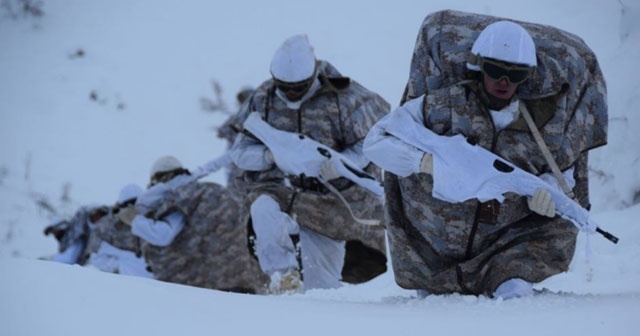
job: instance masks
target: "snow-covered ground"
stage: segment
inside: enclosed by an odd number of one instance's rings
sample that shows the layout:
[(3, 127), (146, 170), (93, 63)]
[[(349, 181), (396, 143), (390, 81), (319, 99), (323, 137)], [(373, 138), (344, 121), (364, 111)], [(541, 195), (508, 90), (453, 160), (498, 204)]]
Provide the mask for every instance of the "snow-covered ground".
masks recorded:
[[(518, 1), (497, 0), (468, 2), (463, 0), (374, 2), (329, 0), (318, 3), (295, 1), (79, 1), (43, 1), (44, 16), (9, 18), (6, 4), (16, 4), (18, 0), (3, 0), (0, 7), (0, 335), (226, 334), (299, 333), (314, 335), (510, 334), (529, 335), (640, 335), (640, 222), (640, 169), (640, 113), (640, 72), (636, 63), (640, 56), (640, 0)], [(188, 167), (196, 167), (225, 151), (225, 145), (212, 130), (227, 116), (201, 110), (200, 98), (215, 100), (212, 79), (223, 87), (222, 98), (232, 112), (235, 108), (234, 93), (245, 85), (257, 85), (269, 76), (268, 65), (273, 52), (288, 35), (307, 33), (319, 57), (331, 61), (337, 68), (397, 105), (408, 75), (410, 57), (420, 23), (429, 12), (447, 8), (476, 12), (553, 25), (581, 36), (597, 54), (608, 84), (610, 124), (608, 146), (595, 150), (591, 158), (593, 214), (602, 227), (621, 238), (616, 246), (596, 235), (591, 240), (591, 257), (586, 259), (587, 239), (581, 234), (571, 270), (536, 286), (551, 291), (531, 298), (502, 301), (458, 295), (417, 299), (414, 293), (397, 287), (390, 272), (362, 285), (289, 296), (251, 296), (225, 293), (103, 273), (91, 269), (46, 262), (36, 258), (56, 252), (56, 242), (41, 231), (53, 217), (71, 215), (81, 204), (113, 204), (121, 187), (130, 182), (146, 185), (150, 164), (161, 155), (174, 154)], [(223, 183), (221, 171), (208, 178)]]

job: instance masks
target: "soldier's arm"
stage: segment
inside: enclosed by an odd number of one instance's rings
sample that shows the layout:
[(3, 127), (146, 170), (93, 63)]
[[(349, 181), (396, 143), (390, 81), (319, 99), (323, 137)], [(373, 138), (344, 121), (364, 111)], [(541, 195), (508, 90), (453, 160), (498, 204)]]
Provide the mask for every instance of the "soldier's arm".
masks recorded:
[(236, 138), (234, 143), (229, 151), (229, 154), (234, 163), (240, 168), (244, 170), (255, 171), (263, 171), (269, 169), (273, 166), (273, 157), (269, 155), (269, 150), (265, 145), (253, 138), (240, 132)]
[(421, 119), (420, 106), (420, 102), (411, 103), (412, 101), (395, 110), (383, 118), (374, 125), (369, 132), (364, 141), (364, 153), (372, 162), (381, 168), (394, 174), (403, 177), (420, 172), (420, 165), (424, 152), (409, 144), (386, 132), (386, 129), (391, 121), (391, 115), (399, 113), (409, 113), (417, 124), (421, 122), (415, 118)]
[(153, 245), (162, 247), (170, 245), (183, 228), (185, 220), (185, 215), (178, 211), (173, 211), (160, 220), (154, 220), (141, 215), (136, 216), (133, 221), (131, 230), (132, 234), (140, 238)]

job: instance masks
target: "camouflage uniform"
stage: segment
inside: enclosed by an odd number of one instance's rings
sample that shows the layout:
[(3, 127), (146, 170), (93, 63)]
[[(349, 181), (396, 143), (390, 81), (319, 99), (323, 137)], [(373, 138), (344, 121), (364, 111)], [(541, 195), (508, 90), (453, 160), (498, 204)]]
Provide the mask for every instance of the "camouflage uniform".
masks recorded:
[[(433, 182), (431, 175), (414, 173), (404, 179), (387, 172), (385, 176), (385, 188), (389, 218), (388, 229), (393, 265), (397, 283), (407, 289), (424, 289), (432, 293), (492, 294), (501, 283), (512, 278), (519, 278), (535, 283), (566, 270), (574, 254), (577, 230), (571, 223), (557, 216), (552, 219), (531, 213), (524, 197), (508, 193), (502, 205), (494, 201), (483, 203), (473, 200), (452, 204), (431, 197)], [(441, 135), (462, 134), (472, 141), (533, 174), (549, 173), (550, 169), (523, 119), (519, 117), (504, 130), (497, 132), (486, 106), (486, 97), (479, 80), (470, 79), (464, 65), (475, 38), (483, 28), (500, 18), (450, 11), (429, 14), (422, 25), (411, 64), (411, 74), (404, 93), (403, 102), (424, 95), (423, 114), (426, 127)], [(521, 104), (527, 107), (559, 167), (562, 171), (573, 166), (576, 185), (573, 190), (582, 206), (589, 208), (588, 187), (587, 150), (606, 144), (607, 114), (605, 82), (594, 54), (578, 37), (549, 26), (518, 22), (530, 32), (537, 46), (538, 67), (532, 77), (520, 86), (516, 94)]]
[(201, 287), (247, 293), (264, 293), (269, 279), (261, 270), (248, 245), (248, 234), (246, 226), (239, 224), (239, 205), (228, 190), (215, 183), (201, 183), (193, 182), (179, 187), (168, 193), (159, 208), (150, 216), (158, 220), (170, 212), (179, 211), (186, 215), (185, 226), (168, 247), (154, 246), (145, 242), (142, 243), (142, 252), (156, 279), (176, 283)]
[[(280, 99), (275, 96), (275, 85), (272, 79), (266, 81), (259, 87), (240, 113), (245, 115), (257, 110), (269, 124), (280, 130), (303, 134), (340, 152), (363, 139), (372, 125), (390, 110), (390, 106), (384, 99), (341, 74), (326, 61), (319, 61), (318, 72), (322, 87), (297, 110), (291, 109)], [(275, 165), (272, 169), (256, 172), (245, 171), (245, 179), (252, 187), (245, 203), (247, 217), (250, 205), (259, 195), (268, 194), (278, 201), (281, 209), (295, 218), (299, 225), (333, 239), (347, 241), (347, 248), (342, 275), (344, 281), (356, 283), (366, 281), (386, 271), (385, 231), (382, 226), (366, 226), (355, 222), (338, 196), (327, 190), (317, 179), (300, 176), (286, 176)], [(330, 181), (342, 194), (358, 218), (383, 218), (382, 203), (372, 194), (344, 178)], [(380, 179), (380, 170), (371, 164), (365, 170)], [(285, 178), (291, 182), (292, 187), (286, 185)]]
[(80, 242), (82, 246), (82, 250), (75, 263), (82, 265), (86, 263), (89, 253), (84, 253), (88, 248), (90, 239), (93, 234), (93, 226), (92, 221), (99, 222), (108, 214), (109, 209), (105, 206), (83, 206), (78, 210), (70, 220), (64, 220), (46, 227), (44, 231), (45, 235), (53, 234), (59, 243), (58, 251), (62, 253), (75, 244)]
[(99, 249), (102, 242), (105, 242), (119, 249), (132, 252), (138, 256), (141, 256), (140, 243), (140, 239), (131, 233), (131, 227), (119, 220), (115, 213), (110, 212), (99, 220), (94, 226), (89, 236), (86, 249), (84, 253), (86, 258), (88, 259), (91, 253), (96, 253)]

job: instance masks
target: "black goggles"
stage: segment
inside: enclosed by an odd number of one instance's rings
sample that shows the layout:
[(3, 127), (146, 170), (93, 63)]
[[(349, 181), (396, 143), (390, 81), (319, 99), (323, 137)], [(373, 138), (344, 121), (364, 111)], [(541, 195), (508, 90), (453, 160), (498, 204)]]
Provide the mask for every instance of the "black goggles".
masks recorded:
[(302, 81), (296, 82), (285, 82), (274, 78), (275, 85), (280, 91), (286, 95), (290, 94), (301, 95), (305, 94), (311, 86), (315, 77), (313, 76), (308, 79)]
[(482, 72), (489, 77), (497, 81), (505, 77), (513, 84), (519, 84), (525, 81), (530, 77), (532, 69), (533, 68), (521, 65), (512, 65), (497, 61), (494, 61), (490, 59), (483, 58), (480, 65)]
[(151, 177), (149, 186), (151, 186), (155, 185), (159, 183), (165, 183), (171, 180), (175, 177), (182, 174), (191, 175), (189, 171), (190, 170), (188, 170), (184, 168), (179, 168), (169, 171), (162, 172), (158, 172)]

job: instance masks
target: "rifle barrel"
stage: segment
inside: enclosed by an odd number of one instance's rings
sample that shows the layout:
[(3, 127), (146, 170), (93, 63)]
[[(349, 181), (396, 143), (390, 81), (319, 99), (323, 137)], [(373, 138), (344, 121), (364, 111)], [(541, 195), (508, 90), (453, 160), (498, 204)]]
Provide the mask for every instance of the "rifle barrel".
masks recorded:
[(618, 242), (619, 238), (608, 232), (603, 230), (598, 227), (597, 229), (596, 227), (596, 232), (600, 233), (603, 236), (615, 244), (619, 243)]

